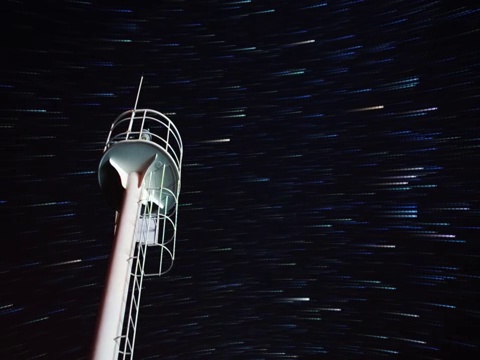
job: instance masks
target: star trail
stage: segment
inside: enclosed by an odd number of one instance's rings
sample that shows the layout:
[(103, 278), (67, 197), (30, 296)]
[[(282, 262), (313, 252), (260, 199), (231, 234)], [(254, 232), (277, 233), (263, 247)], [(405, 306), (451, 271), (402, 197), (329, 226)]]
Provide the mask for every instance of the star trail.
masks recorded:
[(3, 240), (0, 305), (1, 359), (88, 359), (113, 236), (114, 214), (102, 197), (97, 180), (97, 170), (111, 122), (122, 112), (133, 107), (140, 76), (145, 78), (138, 106), (164, 112), (177, 126), (185, 143), (175, 264), (167, 276), (144, 279), (135, 354), (137, 359), (474, 359), (480, 352), (480, 181), (480, 64), (480, 7), (468, 1), (274, 0), (166, 0), (147, 4), (80, 1), (40, 2), (2, 1), (2, 34), (0, 131), (2, 154), (0, 202)]

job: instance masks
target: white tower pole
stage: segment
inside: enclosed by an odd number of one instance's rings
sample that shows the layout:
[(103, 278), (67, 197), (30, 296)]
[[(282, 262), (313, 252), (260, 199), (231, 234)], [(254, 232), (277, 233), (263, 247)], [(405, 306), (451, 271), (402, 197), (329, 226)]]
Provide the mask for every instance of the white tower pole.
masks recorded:
[(128, 289), (131, 271), (131, 258), (135, 244), (135, 226), (138, 215), (142, 187), (140, 177), (137, 172), (131, 172), (128, 177), (122, 205), (119, 213), (112, 254), (108, 270), (106, 285), (100, 310), (99, 319), (91, 360), (117, 360), (120, 340), (118, 339), (121, 335), (124, 315), (127, 299)]

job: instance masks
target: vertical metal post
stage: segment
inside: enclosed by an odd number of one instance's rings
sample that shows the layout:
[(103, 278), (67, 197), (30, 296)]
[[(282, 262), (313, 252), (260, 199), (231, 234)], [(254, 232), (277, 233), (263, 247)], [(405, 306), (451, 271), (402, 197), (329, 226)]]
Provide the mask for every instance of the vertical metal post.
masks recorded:
[(119, 213), (119, 219), (115, 234), (113, 250), (108, 269), (106, 285), (103, 296), (91, 360), (117, 360), (119, 348), (119, 340), (118, 338), (121, 334), (127, 298), (128, 289), (132, 264), (130, 260), (135, 246), (135, 227), (138, 211), (140, 204), (141, 190), (140, 177), (138, 173), (133, 172), (128, 175), (127, 184), (123, 197), (123, 202), (121, 210)]

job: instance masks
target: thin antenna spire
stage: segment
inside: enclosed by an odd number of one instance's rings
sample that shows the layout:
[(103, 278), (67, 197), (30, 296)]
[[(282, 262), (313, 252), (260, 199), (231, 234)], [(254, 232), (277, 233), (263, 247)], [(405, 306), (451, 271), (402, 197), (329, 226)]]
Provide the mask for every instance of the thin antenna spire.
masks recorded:
[(134, 108), (134, 112), (136, 111), (139, 98), (140, 94), (143, 81), (143, 74), (141, 77), (139, 86), (136, 99)]
[(132, 112), (130, 120), (129, 125), (127, 132), (127, 140), (128, 138), (128, 137), (132, 131), (132, 128), (135, 115), (139, 98), (143, 81), (143, 74), (141, 77), (139, 86), (135, 103), (134, 108)]

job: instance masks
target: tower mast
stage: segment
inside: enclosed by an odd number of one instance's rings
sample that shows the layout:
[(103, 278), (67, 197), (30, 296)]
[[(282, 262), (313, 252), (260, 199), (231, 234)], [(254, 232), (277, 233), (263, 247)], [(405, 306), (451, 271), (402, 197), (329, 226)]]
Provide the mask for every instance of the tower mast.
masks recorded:
[[(136, 110), (143, 80), (142, 76), (134, 108), (121, 114), (113, 123), (110, 130), (99, 167), (98, 176), (101, 189), (107, 201), (117, 212), (113, 248), (108, 266), (107, 277), (99, 313), (91, 360), (102, 360), (133, 359), (133, 354), (142, 285), (144, 276), (160, 276), (171, 269), (175, 255), (176, 227), (181, 178), (181, 167), (183, 152), (183, 146), (179, 132), (170, 119), (160, 112), (148, 109)], [(147, 261), (147, 249), (151, 249), (157, 262)]]

